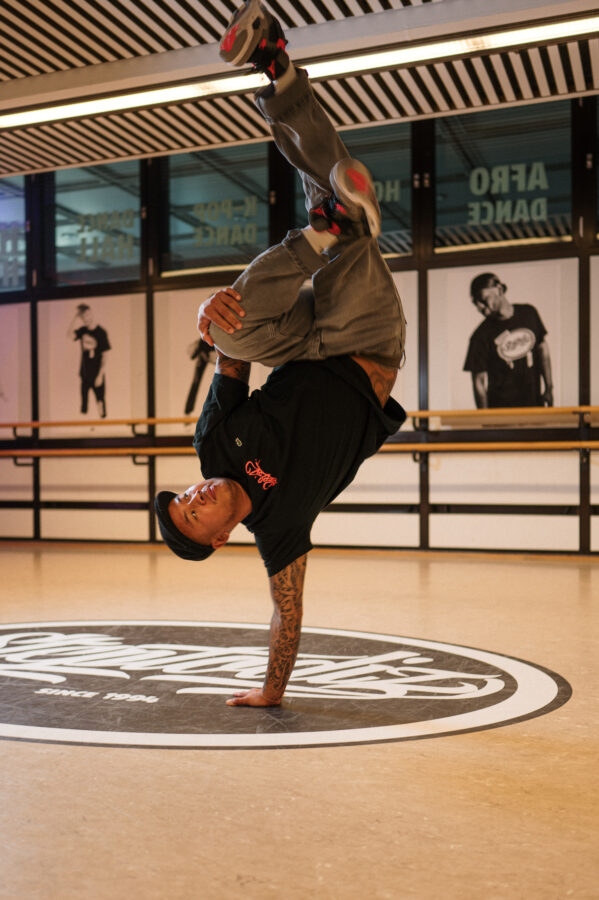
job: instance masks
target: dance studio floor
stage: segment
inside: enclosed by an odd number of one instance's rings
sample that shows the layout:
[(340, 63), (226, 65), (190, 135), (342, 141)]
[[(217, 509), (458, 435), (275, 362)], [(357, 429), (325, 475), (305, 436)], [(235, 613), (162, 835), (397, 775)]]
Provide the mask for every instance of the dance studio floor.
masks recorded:
[[(1, 707), (0, 898), (4, 900), (312, 900), (405, 900), (479, 900), (595, 900), (599, 897), (598, 704), (599, 560), (591, 558), (394, 552), (314, 551), (309, 559), (305, 601), (305, 659), (326, 676), (305, 677), (279, 712), (226, 708), (227, 679), (256, 677), (266, 633), (249, 626), (268, 623), (270, 603), (263, 566), (253, 548), (226, 548), (202, 566), (179, 561), (160, 546), (1, 543), (0, 548), (0, 703)], [(121, 651), (82, 675), (75, 662), (82, 632)], [(182, 658), (200, 647), (226, 663), (206, 678)], [(145, 668), (133, 687), (136, 666), (122, 661), (133, 644)], [(177, 654), (178, 665), (152, 667), (149, 653)], [(54, 641), (52, 665), (47, 651), (31, 649), (39, 639)], [(425, 676), (433, 659), (438, 670), (434, 678)], [(219, 638), (211, 651), (204, 646), (214, 633)], [(107, 637), (98, 623), (113, 623)]]

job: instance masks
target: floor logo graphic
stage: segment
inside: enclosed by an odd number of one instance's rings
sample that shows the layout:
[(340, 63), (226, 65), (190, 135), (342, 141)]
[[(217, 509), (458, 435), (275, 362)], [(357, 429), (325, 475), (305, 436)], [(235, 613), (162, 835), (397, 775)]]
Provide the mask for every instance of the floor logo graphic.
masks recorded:
[(233, 691), (262, 685), (268, 657), (268, 627), (248, 624), (144, 621), (26, 623), (0, 626), (0, 738), (128, 746), (187, 748), (254, 748), (332, 745), (415, 739), (490, 728), (549, 712), (567, 701), (572, 691), (564, 678), (538, 666), (490, 652), (419, 639), (322, 628), (304, 628), (299, 656), (281, 707), (264, 709), (230, 708), (223, 702)]

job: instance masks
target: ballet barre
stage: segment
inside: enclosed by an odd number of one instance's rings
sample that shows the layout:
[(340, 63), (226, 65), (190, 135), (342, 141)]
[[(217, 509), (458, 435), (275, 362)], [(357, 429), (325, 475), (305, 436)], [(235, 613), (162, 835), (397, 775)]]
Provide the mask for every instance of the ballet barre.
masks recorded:
[[(599, 406), (572, 406), (570, 407), (515, 407), (468, 410), (424, 410), (408, 411), (407, 416), (415, 422), (425, 422), (446, 425), (471, 425), (504, 424), (535, 425), (547, 420), (547, 424), (562, 424), (571, 426), (580, 422), (582, 417), (583, 424), (599, 426)], [(23, 429), (101, 427), (129, 427), (167, 425), (178, 424), (187, 425), (197, 423), (197, 416), (181, 416), (179, 417), (162, 417), (74, 420), (58, 420), (46, 421), (42, 420), (15, 422), (0, 422), (0, 435), (3, 430), (10, 429), (17, 438), (16, 429)]]
[[(570, 451), (599, 450), (599, 440), (548, 441), (430, 442), (386, 442), (378, 451), (382, 453), (442, 453), (453, 452), (457, 453), (555, 451)], [(0, 449), (0, 458), (32, 458), (103, 457), (147, 457), (196, 455), (192, 445), (188, 447), (155, 447), (150, 446), (128, 447), (66, 448), (22, 448)]]

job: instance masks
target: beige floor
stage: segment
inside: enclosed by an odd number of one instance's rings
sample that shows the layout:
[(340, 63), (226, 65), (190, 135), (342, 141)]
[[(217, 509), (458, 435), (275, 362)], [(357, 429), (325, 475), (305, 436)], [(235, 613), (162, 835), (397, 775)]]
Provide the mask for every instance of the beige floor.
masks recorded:
[[(407, 635), (491, 650), (546, 666), (564, 676), (574, 687), (573, 699), (552, 713), (501, 728), (428, 740), (354, 746), (275, 750), (201, 750), (127, 749), (0, 741), (2, 788), (0, 807), (0, 897), (4, 900), (216, 900), (387, 898), (525, 900), (588, 900), (599, 897), (598, 676), (599, 565), (597, 559), (321, 551), (311, 555), (306, 593), (305, 624)], [(226, 550), (202, 570), (179, 562), (160, 547), (0, 544), (0, 620), (6, 623), (76, 618), (160, 618), (266, 622), (270, 612), (262, 565), (252, 549)]]

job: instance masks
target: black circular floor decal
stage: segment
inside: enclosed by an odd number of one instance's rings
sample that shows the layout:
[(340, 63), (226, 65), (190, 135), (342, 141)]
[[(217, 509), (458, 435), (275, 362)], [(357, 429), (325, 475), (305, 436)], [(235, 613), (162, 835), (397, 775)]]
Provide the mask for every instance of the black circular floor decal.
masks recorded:
[(425, 640), (324, 628), (304, 628), (299, 656), (281, 707), (261, 709), (225, 706), (225, 700), (236, 691), (261, 685), (268, 659), (268, 628), (262, 625), (205, 622), (147, 621), (69, 622), (0, 625), (0, 737), (25, 740), (163, 748), (267, 748), (350, 744), (423, 738), (491, 728), (549, 712), (569, 700), (571, 688), (562, 677), (531, 663), (489, 652)]

